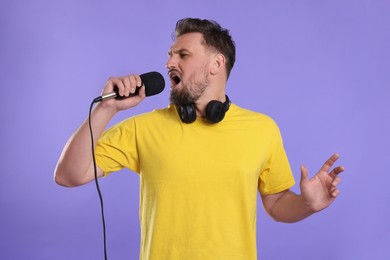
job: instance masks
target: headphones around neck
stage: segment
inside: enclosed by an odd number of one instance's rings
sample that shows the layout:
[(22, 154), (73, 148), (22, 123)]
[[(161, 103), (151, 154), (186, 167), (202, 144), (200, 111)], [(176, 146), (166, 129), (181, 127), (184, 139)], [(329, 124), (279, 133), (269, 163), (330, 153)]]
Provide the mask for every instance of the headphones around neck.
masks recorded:
[[(231, 102), (226, 94), (226, 100), (225, 102), (221, 102), (217, 100), (213, 100), (208, 103), (205, 110), (205, 117), (208, 123), (217, 123), (223, 120), (225, 114), (229, 109)], [(189, 104), (181, 105), (176, 106), (177, 110), (182, 121), (183, 122), (189, 124), (189, 123), (193, 123), (196, 119), (196, 106), (193, 102)]]

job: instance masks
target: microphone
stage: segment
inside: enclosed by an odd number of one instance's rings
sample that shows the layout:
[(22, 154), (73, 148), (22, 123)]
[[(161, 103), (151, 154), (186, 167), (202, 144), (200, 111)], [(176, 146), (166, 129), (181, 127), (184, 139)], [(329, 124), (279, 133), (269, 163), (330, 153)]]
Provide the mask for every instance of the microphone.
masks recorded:
[(114, 92), (113, 92), (96, 97), (93, 101), (94, 103), (98, 102), (113, 98), (120, 100), (130, 97), (137, 96), (140, 88), (145, 85), (145, 92), (146, 96), (152, 96), (158, 94), (162, 92), (165, 86), (165, 82), (163, 76), (158, 72), (155, 71), (146, 73), (140, 75), (140, 77), (142, 81), (142, 85), (141, 87), (137, 87), (134, 93), (130, 93), (129, 97), (121, 96), (119, 95), (117, 86), (114, 86)]

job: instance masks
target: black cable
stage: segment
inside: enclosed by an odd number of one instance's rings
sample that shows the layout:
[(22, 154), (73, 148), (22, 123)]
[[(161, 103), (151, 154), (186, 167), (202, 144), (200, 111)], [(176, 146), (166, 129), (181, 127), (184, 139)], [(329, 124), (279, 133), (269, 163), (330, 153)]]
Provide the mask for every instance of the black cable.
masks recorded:
[(107, 256), (106, 237), (106, 227), (105, 222), (104, 211), (103, 198), (100, 189), (97, 176), (97, 169), (95, 155), (94, 139), (93, 134), (91, 120), (91, 115), (93, 106), (96, 101), (95, 100), (91, 103), (89, 111), (89, 117), (88, 117), (90, 133), (92, 145), (92, 156), (94, 168), (94, 178), (96, 186), (97, 191), (99, 196), (101, 208), (102, 221), (103, 229), (104, 254), (105, 260), (108, 260)]

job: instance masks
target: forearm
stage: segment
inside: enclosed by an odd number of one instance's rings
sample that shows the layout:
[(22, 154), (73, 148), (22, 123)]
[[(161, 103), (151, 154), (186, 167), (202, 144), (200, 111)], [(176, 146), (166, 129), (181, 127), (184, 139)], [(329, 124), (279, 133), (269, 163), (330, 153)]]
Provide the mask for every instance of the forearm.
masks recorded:
[[(89, 125), (87, 118), (80, 127), (71, 137), (68, 141), (63, 150), (55, 170), (55, 182), (63, 186), (77, 186), (91, 181), (94, 177), (94, 173), (92, 157), (92, 146)], [(99, 104), (91, 113), (91, 122), (94, 139), (94, 146), (96, 145), (97, 141), (105, 129), (110, 120), (114, 116), (115, 112), (104, 108)]]
[(285, 193), (280, 196), (270, 209), (268, 213), (275, 220), (281, 222), (290, 223), (297, 222), (315, 213), (310, 207), (306, 204), (301, 195), (298, 195), (290, 191), (286, 191)]

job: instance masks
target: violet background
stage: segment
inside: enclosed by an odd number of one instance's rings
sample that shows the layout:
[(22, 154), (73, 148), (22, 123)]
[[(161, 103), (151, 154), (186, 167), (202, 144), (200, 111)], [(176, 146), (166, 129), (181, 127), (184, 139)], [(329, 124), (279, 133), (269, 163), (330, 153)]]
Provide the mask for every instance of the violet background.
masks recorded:
[[(236, 104), (272, 116), (280, 126), (296, 181), (300, 178), (299, 166), (306, 163), (312, 175), (332, 153), (339, 152), (341, 156), (339, 163), (345, 166), (346, 172), (342, 174), (341, 195), (331, 207), (299, 223), (287, 224), (272, 222), (258, 205), (258, 257), (267, 260), (290, 259), (343, 260), (390, 259), (390, 193), (389, 189), (390, 105), (390, 1), (383, 0), (277, 1), (214, 1), (210, 0), (184, 1), (173, 0), (159, 1), (81, 0), (53, 1), (1, 0), (0, 5), (0, 80), (1, 90), (0, 225), (0, 259), (103, 259), (102, 227), (97, 192), (93, 183), (71, 189), (54, 185), (53, 171), (65, 142), (87, 116), (90, 101), (100, 93), (108, 76), (159, 70), (166, 77), (165, 64), (175, 22), (187, 16), (214, 19), (231, 31), (237, 46), (237, 62), (228, 83), (227, 93)], [(135, 174), (124, 170), (100, 181), (105, 204), (109, 259), (139, 259), (138, 193), (139, 177)], [(149, 98), (137, 108), (120, 113), (112, 123), (133, 115), (168, 105), (169, 85), (162, 94)]]

